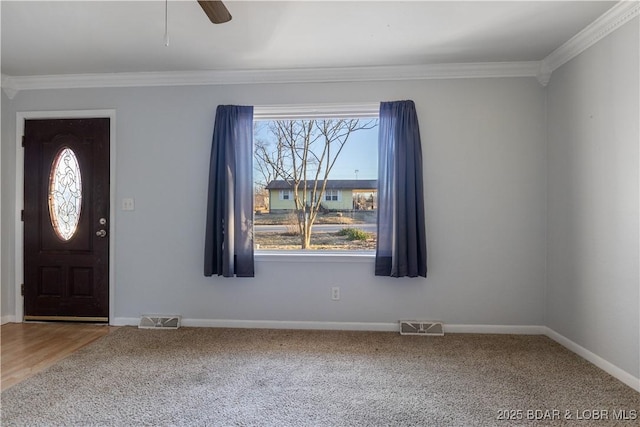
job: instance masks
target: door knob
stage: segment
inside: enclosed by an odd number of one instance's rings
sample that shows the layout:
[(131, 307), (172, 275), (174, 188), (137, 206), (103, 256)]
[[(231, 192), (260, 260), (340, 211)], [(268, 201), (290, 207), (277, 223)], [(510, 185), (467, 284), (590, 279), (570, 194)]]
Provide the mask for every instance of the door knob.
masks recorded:
[(98, 237), (103, 238), (105, 237), (107, 233), (106, 230), (102, 229), (98, 231), (97, 230), (96, 234)]

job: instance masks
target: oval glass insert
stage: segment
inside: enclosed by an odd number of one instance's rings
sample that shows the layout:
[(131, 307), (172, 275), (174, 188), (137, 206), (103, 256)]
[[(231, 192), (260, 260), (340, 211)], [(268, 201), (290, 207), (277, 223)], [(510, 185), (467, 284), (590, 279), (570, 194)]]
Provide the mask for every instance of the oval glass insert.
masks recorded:
[(68, 147), (64, 147), (58, 153), (54, 159), (52, 164), (49, 181), (49, 208), (51, 223), (56, 233), (62, 240), (67, 241), (72, 238), (76, 231), (78, 226), (81, 211), (82, 191), (81, 174), (78, 160), (73, 150)]

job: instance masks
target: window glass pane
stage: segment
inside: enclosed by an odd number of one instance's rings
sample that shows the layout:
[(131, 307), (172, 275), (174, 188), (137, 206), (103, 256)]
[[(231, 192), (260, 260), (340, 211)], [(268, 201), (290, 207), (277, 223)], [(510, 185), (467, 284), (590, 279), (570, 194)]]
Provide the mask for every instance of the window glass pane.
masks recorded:
[(377, 197), (378, 125), (377, 117), (341, 118), (308, 119), (254, 120), (254, 152), (255, 204), (254, 233), (256, 249), (275, 250), (296, 250), (305, 249), (328, 250), (374, 250), (376, 242)]
[(51, 223), (56, 233), (62, 240), (67, 241), (71, 239), (76, 232), (81, 212), (82, 192), (81, 174), (78, 160), (73, 150), (67, 147), (61, 150), (54, 159), (52, 165), (49, 180), (49, 208)]

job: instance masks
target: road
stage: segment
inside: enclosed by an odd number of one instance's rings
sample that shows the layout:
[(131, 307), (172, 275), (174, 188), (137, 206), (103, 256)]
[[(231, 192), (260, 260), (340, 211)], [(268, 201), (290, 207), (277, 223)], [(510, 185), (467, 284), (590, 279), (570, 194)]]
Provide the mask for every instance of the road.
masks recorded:
[[(317, 224), (313, 226), (312, 231), (317, 232), (336, 232), (344, 228), (355, 228), (360, 229), (367, 232), (376, 232), (376, 224)], [(255, 225), (254, 227), (255, 231), (260, 232), (286, 232), (286, 225)]]

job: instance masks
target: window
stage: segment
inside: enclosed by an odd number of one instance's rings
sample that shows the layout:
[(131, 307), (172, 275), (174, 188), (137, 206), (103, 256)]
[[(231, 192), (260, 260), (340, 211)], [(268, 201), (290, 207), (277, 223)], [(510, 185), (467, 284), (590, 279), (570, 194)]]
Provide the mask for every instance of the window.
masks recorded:
[[(254, 107), (254, 207), (254, 239), (257, 250), (374, 250), (376, 243), (376, 225), (377, 213), (374, 200), (377, 193), (378, 123), (379, 103), (354, 106), (326, 106)], [(371, 195), (370, 199), (363, 201), (363, 194)]]
[(280, 190), (279, 195), (280, 193), (280, 200), (293, 200), (293, 194), (291, 190)]
[(81, 174), (78, 160), (73, 150), (68, 147), (64, 147), (55, 157), (51, 169), (49, 180), (49, 196), (48, 200), (49, 204), (50, 220), (57, 236), (64, 241), (70, 240), (76, 232), (80, 217), (82, 204), (82, 191)]
[(328, 201), (338, 201), (340, 198), (340, 191), (338, 190), (326, 190), (325, 193), (325, 200)]

